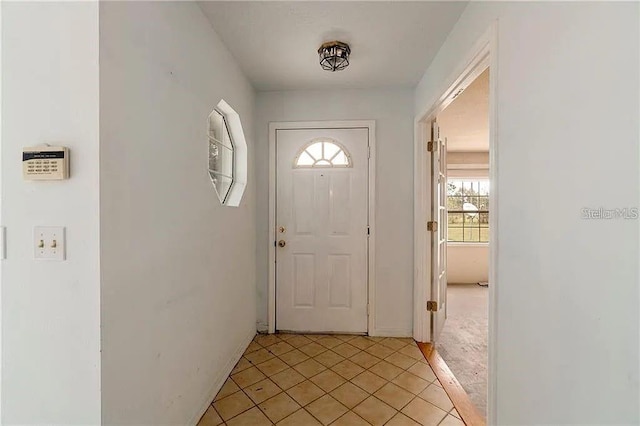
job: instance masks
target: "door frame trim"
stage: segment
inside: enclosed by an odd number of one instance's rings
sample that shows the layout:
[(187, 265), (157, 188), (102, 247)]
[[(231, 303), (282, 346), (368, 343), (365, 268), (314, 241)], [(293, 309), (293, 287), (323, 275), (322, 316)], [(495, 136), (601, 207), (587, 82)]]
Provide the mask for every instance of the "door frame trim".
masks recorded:
[(414, 138), (415, 151), (414, 174), (414, 260), (415, 267), (414, 286), (414, 338), (419, 342), (427, 342), (431, 340), (430, 329), (431, 321), (430, 312), (425, 311), (427, 296), (431, 294), (431, 283), (429, 279), (431, 271), (431, 243), (426, 237), (426, 222), (431, 219), (430, 165), (426, 163), (428, 153), (426, 147), (430, 122), (447, 106), (452, 102), (458, 90), (469, 85), (485, 68), (490, 68), (489, 98), (489, 175), (491, 186), (489, 229), (489, 261), (488, 334), (488, 389), (487, 424), (495, 424), (497, 408), (497, 359), (496, 355), (497, 341), (497, 305), (499, 286), (497, 278), (498, 256), (498, 199), (499, 193), (498, 170), (498, 161), (499, 136), (497, 132), (497, 96), (498, 90), (497, 77), (499, 73), (498, 62), (498, 21), (494, 20), (444, 81), (440, 83), (441, 90), (438, 97), (420, 105), (414, 123), (415, 127)]
[(276, 252), (274, 243), (276, 239), (276, 173), (277, 169), (276, 144), (277, 130), (330, 129), (350, 129), (363, 128), (368, 130), (369, 155), (368, 162), (368, 220), (369, 230), (367, 261), (367, 283), (368, 311), (367, 327), (369, 335), (376, 335), (375, 320), (375, 240), (376, 233), (375, 218), (376, 146), (375, 120), (342, 120), (338, 121), (312, 121), (290, 122), (269, 122), (269, 228), (268, 251), (269, 255), (268, 262), (269, 267), (268, 286), (268, 333), (276, 333)]

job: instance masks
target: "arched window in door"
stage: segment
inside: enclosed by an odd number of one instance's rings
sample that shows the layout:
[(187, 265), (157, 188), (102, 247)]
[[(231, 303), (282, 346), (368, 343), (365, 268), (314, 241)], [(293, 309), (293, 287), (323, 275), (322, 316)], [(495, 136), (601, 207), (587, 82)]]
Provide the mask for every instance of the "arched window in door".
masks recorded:
[(296, 157), (294, 163), (294, 168), (339, 168), (352, 167), (352, 161), (350, 155), (343, 146), (336, 141), (331, 139), (315, 139), (306, 145), (299, 153)]

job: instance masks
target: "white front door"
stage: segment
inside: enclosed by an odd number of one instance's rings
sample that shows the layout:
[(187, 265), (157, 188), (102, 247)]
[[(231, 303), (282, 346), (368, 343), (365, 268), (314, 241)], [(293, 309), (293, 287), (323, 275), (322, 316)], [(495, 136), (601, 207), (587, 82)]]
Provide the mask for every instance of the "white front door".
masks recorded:
[(431, 151), (432, 189), (432, 219), (435, 223), (432, 233), (432, 290), (431, 299), (434, 303), (431, 309), (431, 323), (432, 327), (431, 334), (431, 339), (434, 344), (437, 340), (446, 321), (447, 299), (447, 231), (448, 227), (447, 208), (447, 188), (446, 139), (440, 135), (438, 124), (434, 121), (432, 125), (431, 140), (432, 146)]
[(279, 129), (276, 133), (276, 278), (276, 330), (306, 332), (342, 332), (367, 333), (367, 296), (368, 280), (367, 267), (368, 239), (368, 166), (369, 148), (368, 129), (364, 128), (346, 129)]

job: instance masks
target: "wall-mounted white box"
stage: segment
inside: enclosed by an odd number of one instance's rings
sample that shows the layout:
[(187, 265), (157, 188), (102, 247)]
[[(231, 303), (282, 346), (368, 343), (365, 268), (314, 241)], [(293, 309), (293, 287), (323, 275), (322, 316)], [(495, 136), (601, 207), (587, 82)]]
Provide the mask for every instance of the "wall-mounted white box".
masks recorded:
[(34, 242), (34, 258), (37, 260), (49, 260), (62, 261), (66, 259), (66, 252), (65, 227), (38, 226), (34, 228), (33, 240)]

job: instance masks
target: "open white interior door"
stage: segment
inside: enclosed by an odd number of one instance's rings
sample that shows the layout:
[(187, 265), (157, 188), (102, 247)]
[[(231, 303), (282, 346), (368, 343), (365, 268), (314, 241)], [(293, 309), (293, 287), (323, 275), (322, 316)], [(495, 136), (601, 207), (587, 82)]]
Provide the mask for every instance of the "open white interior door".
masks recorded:
[(431, 299), (428, 303), (428, 309), (431, 313), (431, 340), (434, 344), (440, 335), (446, 319), (447, 301), (446, 293), (447, 287), (447, 196), (446, 139), (441, 137), (438, 125), (434, 120), (432, 125), (429, 149), (431, 153), (432, 207), (432, 215), (428, 227), (431, 232), (432, 249), (431, 282)]

